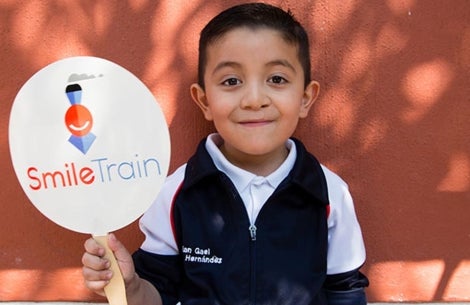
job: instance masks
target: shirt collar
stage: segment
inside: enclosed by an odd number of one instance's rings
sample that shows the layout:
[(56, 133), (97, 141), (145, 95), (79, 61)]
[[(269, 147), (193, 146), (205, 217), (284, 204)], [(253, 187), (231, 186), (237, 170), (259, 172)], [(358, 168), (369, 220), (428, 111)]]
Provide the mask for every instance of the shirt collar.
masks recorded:
[(219, 170), (226, 174), (233, 182), (239, 193), (242, 193), (246, 187), (256, 179), (258, 181), (263, 178), (274, 190), (280, 184), (293, 168), (297, 154), (295, 143), (291, 139), (287, 139), (286, 146), (289, 151), (289, 153), (286, 159), (279, 168), (269, 175), (265, 177), (260, 177), (250, 172), (240, 168), (234, 165), (227, 160), (218, 147), (223, 143), (223, 140), (218, 133), (213, 133), (208, 136), (206, 141), (205, 146), (214, 163), (218, 170)]

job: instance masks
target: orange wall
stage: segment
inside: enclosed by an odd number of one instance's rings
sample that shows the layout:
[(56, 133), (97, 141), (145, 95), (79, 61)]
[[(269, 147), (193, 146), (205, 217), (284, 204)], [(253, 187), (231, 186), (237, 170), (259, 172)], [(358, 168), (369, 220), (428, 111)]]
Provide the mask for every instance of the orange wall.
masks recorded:
[[(339, 173), (349, 182), (363, 229), (369, 259), (364, 268), (372, 283), (368, 291), (370, 301), (470, 301), (470, 26), (470, 2), (466, 0), (440, 1), (410, 0), (348, 0), (286, 1), (269, 1), (290, 8), (306, 27), (315, 43), (312, 47), (313, 77), (322, 83), (321, 96), (309, 117), (302, 122), (297, 134), (321, 161)], [(189, 98), (188, 87), (196, 79), (197, 35), (205, 22), (222, 9), (241, 1), (164, 0), (80, 1), (0, 0), (0, 155), (1, 161), (0, 300), (102, 300), (88, 293), (81, 282), (80, 263), (83, 242), (88, 236), (65, 230), (46, 219), (29, 202), (16, 179), (10, 160), (7, 132), (10, 109), (17, 92), (34, 73), (51, 62), (70, 56), (89, 55), (106, 58), (126, 67), (146, 83), (161, 104), (170, 126), (173, 149), (171, 170), (186, 160), (199, 140), (211, 130)], [(135, 223), (117, 233), (131, 249), (138, 248), (142, 238)]]

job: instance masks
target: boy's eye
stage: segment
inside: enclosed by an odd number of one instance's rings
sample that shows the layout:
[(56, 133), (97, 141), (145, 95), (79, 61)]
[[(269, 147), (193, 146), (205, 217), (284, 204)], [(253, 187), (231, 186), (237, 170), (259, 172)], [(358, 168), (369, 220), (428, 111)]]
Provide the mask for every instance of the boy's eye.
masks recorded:
[(229, 86), (234, 86), (239, 84), (242, 82), (239, 79), (235, 78), (229, 78), (225, 80), (222, 83), (222, 85)]
[(267, 81), (275, 84), (282, 84), (287, 82), (287, 81), (284, 77), (280, 76), (276, 76), (278, 75), (272, 77)]

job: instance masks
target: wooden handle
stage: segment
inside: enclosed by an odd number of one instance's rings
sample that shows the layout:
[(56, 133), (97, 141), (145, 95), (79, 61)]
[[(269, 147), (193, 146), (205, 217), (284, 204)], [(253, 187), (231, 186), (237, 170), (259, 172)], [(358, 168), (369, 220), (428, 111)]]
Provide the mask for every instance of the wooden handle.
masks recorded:
[(110, 269), (113, 271), (113, 276), (108, 285), (104, 289), (107, 298), (110, 305), (127, 305), (125, 286), (123, 278), (119, 267), (116, 259), (112, 251), (109, 247), (107, 241), (108, 236), (107, 235), (103, 236), (92, 236), (96, 241), (106, 249), (106, 253), (104, 257), (110, 261), (111, 265)]

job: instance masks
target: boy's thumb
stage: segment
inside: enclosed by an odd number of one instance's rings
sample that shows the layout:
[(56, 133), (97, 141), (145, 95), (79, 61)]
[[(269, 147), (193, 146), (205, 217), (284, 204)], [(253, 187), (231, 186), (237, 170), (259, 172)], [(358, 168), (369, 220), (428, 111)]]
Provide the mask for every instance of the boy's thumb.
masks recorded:
[(128, 251), (124, 246), (116, 237), (112, 232), (108, 236), (108, 246), (114, 254), (114, 255), (118, 261), (123, 261), (121, 260), (127, 261), (130, 257), (130, 255)]

